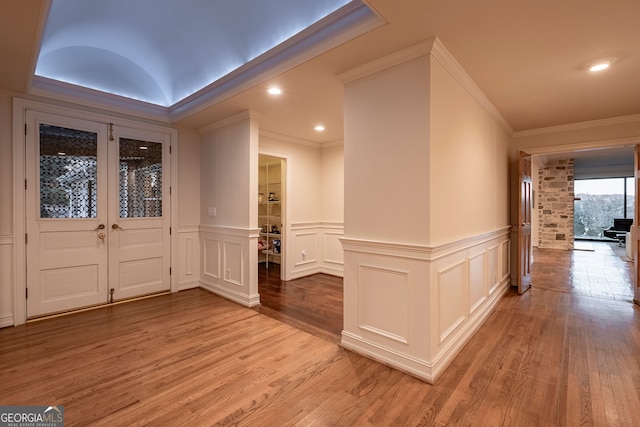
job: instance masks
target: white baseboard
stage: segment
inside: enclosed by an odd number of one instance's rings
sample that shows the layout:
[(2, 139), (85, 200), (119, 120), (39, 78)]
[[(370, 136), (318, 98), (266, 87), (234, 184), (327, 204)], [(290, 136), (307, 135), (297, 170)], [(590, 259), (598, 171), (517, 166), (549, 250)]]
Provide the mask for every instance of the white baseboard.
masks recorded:
[(493, 311), (498, 303), (502, 298), (509, 288), (509, 279), (505, 279), (499, 286), (487, 299), (483, 304), (481, 308), (478, 309), (464, 326), (454, 333), (449, 345), (440, 352), (434, 359), (431, 373), (434, 381), (454, 359), (468, 342), (471, 339)]
[(225, 298), (240, 304), (246, 307), (252, 307), (260, 305), (260, 298), (258, 294), (249, 296), (231, 291), (220, 286), (213, 284), (205, 283), (200, 281), (199, 287), (206, 290)]
[(1, 315), (0, 318), (0, 328), (2, 328), (10, 326), (14, 326), (14, 315), (12, 314), (7, 314), (5, 315)]
[(192, 281), (188, 282), (178, 283), (178, 291), (180, 291), (197, 288), (201, 285), (199, 281)]
[(342, 335), (341, 346), (345, 348), (384, 364), (407, 373), (420, 379), (430, 384), (433, 384), (433, 378), (432, 374), (433, 368), (431, 364), (424, 360), (417, 359), (382, 346), (347, 332), (343, 330)]

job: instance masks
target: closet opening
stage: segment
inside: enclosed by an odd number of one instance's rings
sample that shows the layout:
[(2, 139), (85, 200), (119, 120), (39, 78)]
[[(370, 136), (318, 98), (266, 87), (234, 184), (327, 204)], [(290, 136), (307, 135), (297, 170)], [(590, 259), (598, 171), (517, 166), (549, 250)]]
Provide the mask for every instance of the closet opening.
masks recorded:
[(279, 280), (284, 277), (283, 262), (286, 246), (284, 242), (285, 232), (284, 222), (285, 190), (285, 159), (259, 153), (258, 169), (258, 225), (260, 229), (258, 243), (258, 268), (259, 276), (265, 275), (271, 278)]

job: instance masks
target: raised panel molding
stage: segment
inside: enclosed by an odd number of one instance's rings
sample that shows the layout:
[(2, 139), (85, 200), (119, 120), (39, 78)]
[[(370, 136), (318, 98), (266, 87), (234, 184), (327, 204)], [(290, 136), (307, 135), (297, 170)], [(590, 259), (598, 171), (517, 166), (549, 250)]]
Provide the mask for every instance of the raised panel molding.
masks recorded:
[[(289, 279), (295, 279), (318, 273), (322, 273), (342, 277), (344, 273), (344, 258), (342, 246), (340, 240), (344, 233), (343, 223), (325, 222), (292, 223), (291, 230), (291, 236), (288, 240), (290, 249), (286, 254), (289, 267)], [(306, 256), (301, 256), (304, 249)]]
[(230, 242), (224, 242), (223, 245), (223, 260), (224, 281), (237, 286), (243, 286), (243, 262), (244, 264), (242, 245), (238, 243)]
[[(296, 259), (295, 266), (297, 267), (303, 265), (313, 264), (318, 262), (318, 236), (319, 232), (316, 230), (313, 231), (295, 232), (294, 236), (295, 242), (293, 246), (294, 248)], [(302, 255), (303, 251), (306, 255)]]
[(409, 283), (409, 272), (395, 269), (378, 267), (370, 265), (359, 264), (358, 269), (358, 327), (378, 335), (406, 344), (408, 343)]
[(323, 236), (324, 236), (323, 245), (324, 249), (323, 254), (323, 258), (325, 263), (330, 263), (334, 264), (343, 265), (344, 263), (344, 258), (342, 248), (340, 243), (339, 238), (343, 236), (343, 232), (329, 231), (325, 229)]
[(501, 263), (502, 281), (506, 280), (510, 275), (510, 268), (511, 259), (510, 261), (511, 244), (511, 240), (506, 240), (501, 243)]
[(178, 243), (179, 248), (178, 251), (178, 290), (184, 290), (193, 288), (199, 286), (200, 272), (200, 254), (199, 233), (197, 227), (184, 227), (179, 230)]
[(485, 268), (487, 256), (487, 251), (480, 254), (469, 258), (468, 263), (469, 267), (468, 271), (469, 295), (469, 303), (468, 314), (472, 314), (484, 301), (487, 295), (486, 277)]
[(505, 277), (502, 273), (500, 263), (500, 245), (499, 244), (491, 246), (487, 250), (487, 261), (486, 263), (487, 273), (486, 277), (488, 290), (487, 295), (493, 293), (497, 288)]
[(203, 275), (217, 279), (221, 279), (220, 268), (220, 240), (205, 236), (203, 238), (203, 258), (202, 262), (203, 268)]
[(468, 286), (466, 270), (467, 260), (463, 260), (445, 269), (438, 271), (436, 288), (438, 297), (437, 302), (439, 343), (444, 342), (466, 318), (467, 310), (467, 290)]

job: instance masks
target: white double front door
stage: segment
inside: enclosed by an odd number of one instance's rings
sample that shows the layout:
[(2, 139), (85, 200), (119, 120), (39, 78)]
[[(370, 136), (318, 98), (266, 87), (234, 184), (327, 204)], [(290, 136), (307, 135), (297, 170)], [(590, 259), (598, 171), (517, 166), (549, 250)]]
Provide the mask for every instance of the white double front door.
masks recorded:
[(59, 116), (30, 110), (27, 114), (26, 139), (26, 198), (27, 314), (29, 318), (170, 290), (170, 134), (127, 128)]

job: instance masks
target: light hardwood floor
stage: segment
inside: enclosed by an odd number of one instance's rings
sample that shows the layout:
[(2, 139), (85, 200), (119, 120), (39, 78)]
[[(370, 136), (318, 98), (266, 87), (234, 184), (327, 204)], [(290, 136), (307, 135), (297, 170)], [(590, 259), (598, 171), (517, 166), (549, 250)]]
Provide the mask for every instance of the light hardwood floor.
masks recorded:
[(271, 426), (296, 425), (338, 426), (495, 425), (522, 426), (640, 426), (640, 307), (624, 302), (537, 288), (533, 288), (522, 297), (510, 290), (481, 328), (433, 386), (343, 349), (324, 337), (319, 337), (201, 290), (196, 289), (0, 330), (0, 405), (64, 405), (66, 425), (153, 426), (216, 425)]

